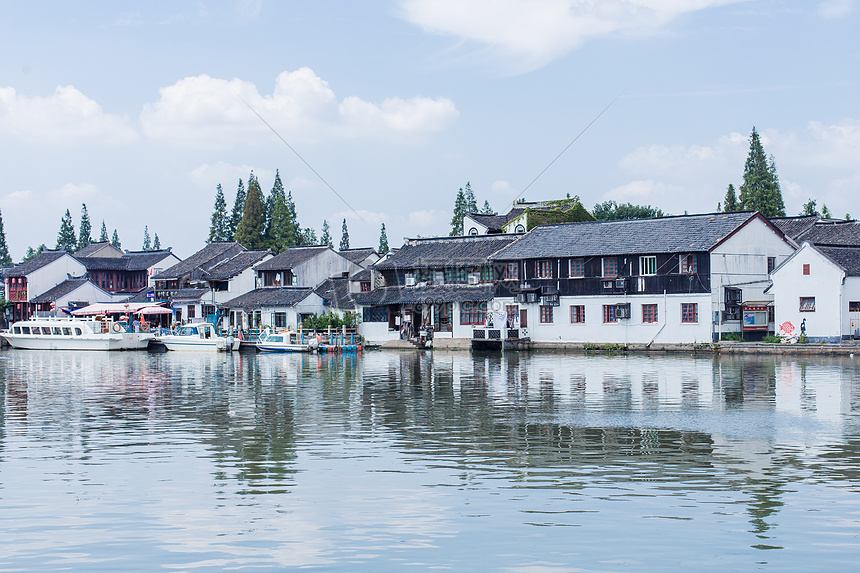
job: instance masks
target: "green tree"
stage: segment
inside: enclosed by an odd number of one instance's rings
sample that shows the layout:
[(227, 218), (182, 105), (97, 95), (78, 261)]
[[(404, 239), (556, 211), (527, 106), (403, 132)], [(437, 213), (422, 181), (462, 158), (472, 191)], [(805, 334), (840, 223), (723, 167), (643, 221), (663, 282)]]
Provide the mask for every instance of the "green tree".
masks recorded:
[(828, 219), (832, 218), (832, 215), (826, 204), (822, 204), (821, 215), (824, 218)]
[(155, 233), (152, 248), (153, 251), (160, 251), (161, 249), (161, 245), (160, 240), (157, 233)]
[[(276, 170), (276, 174), (273, 187), (266, 200), (266, 228), (265, 230), (266, 242), (270, 249), (275, 250), (277, 229), (277, 225), (284, 222), (278, 220), (276, 211), (279, 203), (285, 204), (283, 185), (279, 175), (279, 170)], [(283, 211), (279, 214), (283, 216)]]
[(487, 200), (485, 200), (484, 205), (481, 211), (481, 214), (486, 215), (496, 215), (496, 213), (492, 208)]
[(12, 266), (13, 262), (8, 250), (8, 249), (2, 216), (0, 212), (0, 266), (6, 267), (7, 266)]
[(262, 191), (257, 178), (252, 171), (249, 177), (247, 195), (245, 199), (243, 215), (233, 239), (249, 249), (260, 249), (266, 247), (264, 234), (266, 222), (266, 209)]
[(293, 232), (293, 238), (290, 245), (298, 245), (302, 244), (303, 236), (303, 232), (299, 224), (296, 207), (292, 197), (291, 191), (289, 191), (287, 195), (286, 202), (288, 223), (287, 227), (291, 228)]
[(596, 204), (592, 212), (595, 219), (600, 220), (626, 220), (662, 217), (665, 214), (660, 210), (649, 205), (635, 205), (630, 203), (622, 204), (618, 204), (613, 200), (609, 200), (599, 204)]
[(327, 221), (328, 220), (324, 220), (322, 230), (321, 244), (326, 245), (333, 248), (333, 243), (330, 231), (330, 227)]
[(473, 191), (471, 187), (470, 182), (467, 181), (464, 190), (464, 197), (466, 213), (478, 213), (477, 202)]
[(297, 244), (299, 246), (311, 246), (318, 245), (318, 241), (315, 230), (309, 227), (302, 230), (300, 234), (300, 238)]
[(339, 247), (339, 250), (348, 250), (350, 247), (349, 234), (346, 220), (344, 217), (342, 225), (342, 236)]
[(820, 215), (816, 208), (817, 201), (809, 197), (809, 200), (804, 204), (800, 213), (798, 214), (801, 216), (807, 216)]
[(103, 221), (101, 226), (101, 230), (99, 240), (100, 243), (105, 243), (109, 241), (109, 238), (106, 226), (104, 220)]
[(730, 183), (728, 186), (725, 197), (722, 211), (728, 213), (741, 211), (740, 207), (733, 184)]
[(121, 249), (121, 243), (116, 229), (114, 229), (113, 234), (111, 240), (111, 245), (118, 249)]
[(61, 220), (61, 224), (58, 234), (57, 244), (56, 248), (65, 250), (69, 252), (74, 252), (77, 242), (75, 230), (69, 210), (67, 209)]
[(385, 223), (382, 223), (381, 228), (379, 242), (378, 252), (381, 256), (389, 252), (389, 247), (386, 230)]
[(22, 262), (26, 262), (28, 261), (45, 250), (46, 248), (44, 242), (35, 249), (28, 245), (24, 258), (23, 257)]
[(244, 213), (244, 207), (246, 199), (246, 193), (243, 181), (240, 177), (238, 184), (237, 191), (229, 222), (228, 230), (229, 240), (235, 240), (235, 235)]
[(755, 127), (753, 128), (750, 138), (750, 150), (745, 164), (743, 182), (740, 188), (739, 199), (741, 209), (758, 211), (767, 217), (785, 217), (785, 208), (776, 171), (775, 161), (772, 156), (768, 160)]
[(272, 213), (270, 222), (267, 229), (267, 241), (270, 249), (276, 254), (281, 252), (291, 246), (296, 244), (296, 232), (290, 214), (290, 208), (288, 204), (282, 188), (279, 191), (274, 188), (270, 197), (272, 205), (271, 211)]
[(463, 188), (460, 188), (456, 196), (454, 204), (453, 214), (451, 222), (451, 231), (448, 236), (463, 236), (463, 218), (467, 213), (467, 204)]
[(230, 222), (227, 214), (225, 197), (221, 186), (219, 183), (216, 188), (216, 193), (213, 210), (210, 222), (210, 230), (207, 242), (231, 240), (228, 234)]
[(81, 220), (79, 228), (79, 236), (76, 250), (81, 250), (92, 242), (91, 232), (92, 228), (90, 218), (85, 204), (82, 204), (81, 216)]
[(151, 240), (150, 235), (148, 230), (148, 226), (145, 226), (143, 243), (142, 248), (143, 251), (151, 251), (152, 249)]

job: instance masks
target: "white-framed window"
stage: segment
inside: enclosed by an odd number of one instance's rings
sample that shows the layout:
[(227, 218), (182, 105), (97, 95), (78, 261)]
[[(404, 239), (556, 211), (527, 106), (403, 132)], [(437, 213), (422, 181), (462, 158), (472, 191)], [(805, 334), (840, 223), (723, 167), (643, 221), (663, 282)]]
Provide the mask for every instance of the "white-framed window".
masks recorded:
[(639, 261), (639, 274), (643, 276), (649, 276), (657, 274), (657, 263), (656, 256), (640, 256)]
[(802, 312), (815, 312), (815, 297), (800, 297), (800, 301), (799, 310)]

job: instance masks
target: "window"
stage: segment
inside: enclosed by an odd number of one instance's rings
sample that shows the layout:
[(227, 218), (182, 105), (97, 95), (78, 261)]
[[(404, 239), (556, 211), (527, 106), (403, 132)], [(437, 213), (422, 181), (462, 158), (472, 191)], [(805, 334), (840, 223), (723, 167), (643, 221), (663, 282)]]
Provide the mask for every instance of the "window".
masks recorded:
[(815, 312), (815, 297), (800, 297), (800, 306), (799, 310), (803, 312)]
[(26, 326), (25, 326), (23, 327), (22, 328), (22, 333), (25, 334), (31, 334), (30, 327)]
[(680, 264), (680, 274), (693, 274), (697, 272), (697, 257), (691, 253), (687, 255), (681, 255)]
[(849, 301), (849, 312), (860, 312), (860, 301)]
[(803, 276), (804, 275), (810, 275), (810, 264), (803, 264), (802, 269)]
[(187, 318), (190, 319), (195, 318), (195, 306), (193, 305), (188, 305), (187, 308)]
[(368, 281), (361, 281), (360, 284), (360, 292), (370, 292), (371, 288), (371, 283)]
[(63, 335), (67, 336), (71, 336), (71, 329), (67, 327), (63, 327), (62, 330)]
[(276, 328), (286, 328), (287, 324), (286, 312), (275, 312), (273, 315), (273, 326)]
[(618, 259), (614, 257), (603, 258), (603, 277), (614, 277), (618, 276)]
[(508, 262), (505, 267), (505, 279), (510, 280), (518, 280), (518, 263), (514, 262)]
[(552, 261), (548, 260), (543, 260), (537, 262), (537, 278), (552, 278)]
[(570, 277), (574, 278), (581, 277), (585, 277), (584, 259), (570, 259)]
[(682, 323), (698, 323), (698, 303), (682, 303), (681, 305)]
[(570, 323), (585, 323), (585, 305), (570, 305)]
[(483, 282), (491, 282), (495, 279), (494, 271), (492, 266), (482, 266), (481, 269), (480, 280)]
[(15, 334), (21, 334), (21, 327), (15, 326), (13, 330)]
[(658, 322), (658, 313), (657, 304), (642, 304), (642, 323), (654, 323)]
[(612, 323), (617, 322), (616, 307), (615, 305), (603, 305), (603, 323)]
[(464, 268), (446, 268), (444, 271), (444, 283), (466, 283), (468, 278), (468, 271)]
[(473, 325), (477, 324), (482, 325), (486, 323), (486, 314), (487, 302), (462, 302), (460, 305), (460, 325)]
[(775, 269), (776, 265), (776, 257), (767, 257), (767, 273), (769, 274)]
[(640, 256), (639, 261), (639, 267), (640, 273), (638, 274), (645, 276), (656, 275), (657, 271), (656, 256)]
[(540, 305), (540, 322), (546, 324), (553, 323), (553, 307), (548, 305)]

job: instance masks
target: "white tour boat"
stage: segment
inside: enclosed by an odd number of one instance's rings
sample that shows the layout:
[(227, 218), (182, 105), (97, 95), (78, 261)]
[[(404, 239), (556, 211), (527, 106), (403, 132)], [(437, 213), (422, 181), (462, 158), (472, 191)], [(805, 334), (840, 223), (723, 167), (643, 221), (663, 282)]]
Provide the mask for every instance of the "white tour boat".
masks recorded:
[(257, 350), (267, 352), (310, 352), (319, 349), (319, 340), (315, 337), (309, 337), (303, 341), (300, 333), (293, 331), (283, 331), (275, 333), (266, 330), (257, 343)]
[(53, 350), (125, 350), (146, 349), (154, 336), (148, 332), (134, 332), (127, 325), (99, 316), (89, 318), (67, 317), (35, 317), (14, 323), (9, 330), (0, 334), (13, 348)]
[(199, 322), (178, 327), (174, 334), (166, 335), (155, 336), (155, 341), (163, 343), (167, 350), (221, 351), (239, 350), (240, 340), (231, 336), (223, 337), (217, 334), (212, 324), (205, 322)]

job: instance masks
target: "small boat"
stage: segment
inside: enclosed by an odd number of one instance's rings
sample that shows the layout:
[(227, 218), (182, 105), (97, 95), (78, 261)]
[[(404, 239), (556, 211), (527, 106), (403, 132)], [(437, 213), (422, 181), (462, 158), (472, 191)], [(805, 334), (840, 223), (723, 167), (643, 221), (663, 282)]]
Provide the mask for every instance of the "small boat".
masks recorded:
[(174, 334), (156, 336), (154, 340), (163, 344), (169, 350), (217, 351), (228, 351), (239, 350), (240, 340), (231, 336), (225, 337), (217, 335), (213, 325), (206, 322), (201, 322), (178, 327)]
[(136, 332), (129, 325), (100, 316), (89, 318), (67, 317), (35, 317), (14, 323), (9, 330), (0, 334), (13, 348), (52, 350), (127, 350), (146, 349), (155, 335), (148, 332)]
[(310, 352), (319, 348), (319, 340), (315, 337), (309, 337), (305, 342), (299, 333), (294, 331), (283, 331), (275, 333), (265, 330), (257, 343), (257, 350), (265, 352)]

